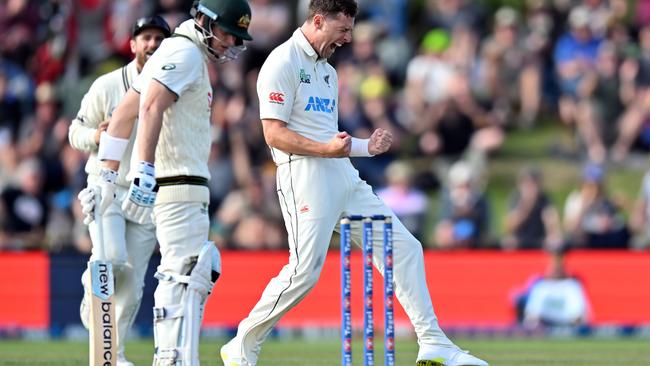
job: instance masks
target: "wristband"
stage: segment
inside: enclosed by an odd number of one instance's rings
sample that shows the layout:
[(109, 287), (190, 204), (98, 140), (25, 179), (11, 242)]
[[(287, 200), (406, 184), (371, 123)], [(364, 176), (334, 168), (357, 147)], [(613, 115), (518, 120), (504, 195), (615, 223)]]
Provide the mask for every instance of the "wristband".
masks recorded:
[(368, 148), (369, 143), (369, 139), (361, 139), (353, 137), (351, 139), (351, 147), (349, 157), (372, 157), (373, 155), (369, 153)]
[(153, 177), (155, 177), (155, 169), (154, 165), (148, 162), (144, 161), (140, 161), (138, 165), (138, 173), (147, 175)]
[(114, 137), (110, 135), (106, 132), (102, 132), (100, 136), (100, 142), (98, 151), (97, 156), (100, 161), (108, 160), (121, 161), (122, 158), (130, 140)]

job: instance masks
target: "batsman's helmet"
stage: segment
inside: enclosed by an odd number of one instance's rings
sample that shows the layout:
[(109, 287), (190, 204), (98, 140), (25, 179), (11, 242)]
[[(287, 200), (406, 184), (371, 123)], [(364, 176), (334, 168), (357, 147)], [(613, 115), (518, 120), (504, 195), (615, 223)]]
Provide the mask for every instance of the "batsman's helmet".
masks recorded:
[[(191, 14), (195, 17), (197, 29), (203, 34), (206, 45), (211, 54), (218, 59), (235, 59), (239, 52), (245, 50), (245, 46), (243, 46), (243, 40), (251, 41), (254, 38), (248, 33), (248, 29), (251, 19), (251, 10), (250, 6), (246, 0), (195, 0)], [(212, 25), (215, 23), (227, 33), (234, 35), (237, 38), (236, 47), (231, 47), (226, 55), (219, 55), (210, 46), (210, 39), (215, 36), (212, 31)], [(203, 14), (207, 17), (202, 22), (198, 22), (198, 15)]]
[(171, 31), (169, 26), (167, 22), (161, 17), (157, 15), (152, 16), (144, 17), (138, 19), (134, 24), (132, 30), (132, 36), (135, 37), (141, 32), (145, 29), (152, 28), (162, 31), (165, 37), (169, 37), (171, 35)]

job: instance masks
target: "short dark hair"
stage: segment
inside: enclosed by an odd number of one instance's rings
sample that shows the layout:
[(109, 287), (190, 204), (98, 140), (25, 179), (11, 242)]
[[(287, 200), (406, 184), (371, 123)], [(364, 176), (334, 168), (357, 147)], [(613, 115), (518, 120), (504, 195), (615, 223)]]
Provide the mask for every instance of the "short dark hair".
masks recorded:
[(358, 12), (358, 6), (356, 0), (311, 0), (308, 9), (308, 19), (312, 19), (317, 14), (321, 14), (327, 17), (338, 15), (340, 13), (350, 17), (356, 17)]

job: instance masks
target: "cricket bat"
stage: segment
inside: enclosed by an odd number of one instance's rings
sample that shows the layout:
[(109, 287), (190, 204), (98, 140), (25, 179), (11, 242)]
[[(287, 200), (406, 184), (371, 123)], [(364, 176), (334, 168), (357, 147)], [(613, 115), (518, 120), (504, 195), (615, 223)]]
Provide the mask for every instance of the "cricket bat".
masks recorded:
[(97, 230), (96, 240), (93, 244), (95, 248), (95, 260), (89, 262), (88, 267), (90, 275), (91, 297), (89, 332), (89, 366), (115, 366), (117, 357), (115, 308), (114, 297), (114, 281), (112, 263), (107, 260), (103, 237), (102, 221), (97, 208), (101, 198), (98, 191), (95, 195), (95, 202), (96, 206), (94, 219)]

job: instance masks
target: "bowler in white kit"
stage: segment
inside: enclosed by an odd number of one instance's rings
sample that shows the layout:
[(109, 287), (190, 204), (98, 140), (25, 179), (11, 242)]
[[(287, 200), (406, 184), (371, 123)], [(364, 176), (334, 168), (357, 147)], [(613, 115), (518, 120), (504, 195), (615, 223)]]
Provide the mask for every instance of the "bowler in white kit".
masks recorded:
[[(317, 282), (325, 260), (333, 231), (338, 231), (339, 220), (345, 215), (387, 215), (393, 218), (395, 294), (415, 328), (420, 348), (415, 364), (421, 366), (485, 366), (489, 364), (456, 347), (439, 327), (426, 284), (422, 246), (362, 179), (349, 160), (350, 156), (369, 157), (386, 152), (390, 147), (393, 135), (382, 129), (375, 130), (369, 139), (358, 139), (338, 130), (338, 82), (336, 70), (326, 61), (337, 48), (350, 41), (358, 4), (353, 0), (312, 0), (309, 5), (308, 18), (290, 39), (272, 51), (262, 67), (257, 83), (260, 112), (265, 138), (277, 167), (278, 195), (288, 235), (290, 251), (289, 263), (269, 283), (249, 315), (239, 324), (236, 336), (220, 350), (225, 366), (256, 365), (262, 344), (281, 317), (304, 298)], [(373, 263), (383, 273), (381, 242), (376, 240)], [(353, 240), (359, 244), (361, 230), (353, 231)], [(373, 233), (379, 237), (383, 233), (378, 225)]]

